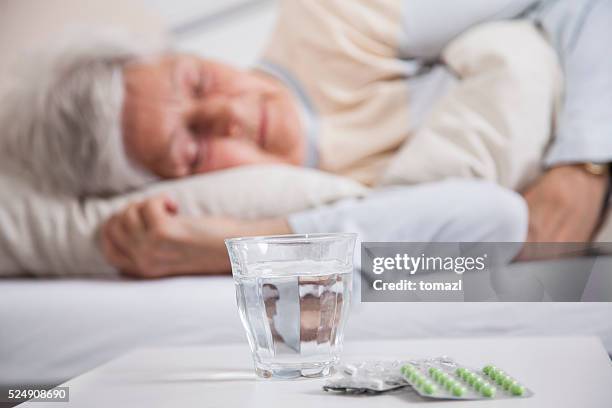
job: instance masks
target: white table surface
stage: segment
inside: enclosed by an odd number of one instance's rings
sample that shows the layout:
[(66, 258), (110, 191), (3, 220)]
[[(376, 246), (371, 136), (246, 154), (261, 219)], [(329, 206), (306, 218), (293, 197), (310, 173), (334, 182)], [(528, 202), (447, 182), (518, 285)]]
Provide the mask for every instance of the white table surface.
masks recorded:
[(477, 338), (362, 342), (354, 342), (346, 345), (343, 359), (350, 361), (365, 359), (405, 359), (447, 355), (466, 365), (477, 368), (491, 362), (520, 380), (536, 393), (532, 398), (485, 401), (465, 401), (457, 402), (424, 400), (409, 389), (379, 396), (351, 396), (326, 393), (321, 389), (324, 379), (291, 381), (263, 380), (254, 377), (247, 343), (216, 347), (143, 349), (127, 354), (63, 384), (70, 387), (70, 404), (34, 402), (19, 405), (32, 408), (59, 407), (241, 407), (291, 408), (308, 407), (425, 407), (442, 406), (455, 408), (464, 407), (571, 407), (612, 408), (612, 363), (597, 337), (559, 337), (515, 338)]

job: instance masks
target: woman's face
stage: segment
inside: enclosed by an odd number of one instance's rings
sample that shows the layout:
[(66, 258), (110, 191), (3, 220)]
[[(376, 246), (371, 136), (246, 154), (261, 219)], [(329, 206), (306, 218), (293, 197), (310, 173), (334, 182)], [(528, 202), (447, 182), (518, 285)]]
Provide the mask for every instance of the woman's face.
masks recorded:
[(247, 164), (272, 163), (301, 164), (305, 153), (305, 143), (295, 102), (290, 94), (279, 82), (259, 72), (238, 70), (227, 65), (187, 55), (171, 55), (131, 64), (124, 69), (125, 95), (122, 116), (122, 123), (125, 147), (129, 157), (161, 178), (174, 178)]

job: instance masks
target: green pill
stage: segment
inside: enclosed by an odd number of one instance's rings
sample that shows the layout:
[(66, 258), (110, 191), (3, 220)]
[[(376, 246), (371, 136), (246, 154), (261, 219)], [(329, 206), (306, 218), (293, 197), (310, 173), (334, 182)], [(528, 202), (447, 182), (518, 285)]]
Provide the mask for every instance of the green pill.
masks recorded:
[(486, 385), (482, 387), (480, 391), (483, 396), (490, 398), (494, 397), (495, 393), (495, 388), (491, 386), (487, 385)]
[(453, 380), (449, 380), (446, 384), (445, 386), (447, 390), (451, 391), (453, 389), (457, 386), (458, 386), (458, 383)]
[(460, 397), (464, 395), (466, 391), (465, 388), (459, 385), (457, 385), (452, 388), (452, 395), (455, 396)]
[(422, 386), (424, 384), (425, 380), (421, 375), (417, 376), (415, 382), (418, 387)]
[(430, 367), (428, 371), (430, 375), (432, 375), (433, 376), (437, 370), (435, 367)]
[(480, 390), (485, 384), (485, 382), (481, 379), (477, 379), (472, 385), (473, 387), (476, 391), (480, 391)]
[(496, 382), (498, 385), (503, 386), (504, 383), (509, 377), (503, 374), (496, 376)]
[(515, 382), (511, 377), (507, 376), (501, 384), (505, 390), (509, 390), (511, 387)]
[(455, 374), (459, 377), (461, 377), (463, 373), (464, 371), (465, 373), (465, 369), (461, 367), (460, 367), (455, 370)]
[(423, 387), (423, 392), (429, 395), (433, 394), (436, 390), (436, 386), (431, 383), (426, 383)]
[(515, 383), (510, 388), (510, 392), (515, 396), (522, 396), (524, 393), (524, 387), (519, 384)]
[(492, 365), (486, 365), (482, 370), (485, 374), (489, 375), (490, 371), (495, 370), (495, 367)]
[(467, 381), (470, 386), (473, 386), (476, 381), (481, 380), (476, 375), (472, 375)]

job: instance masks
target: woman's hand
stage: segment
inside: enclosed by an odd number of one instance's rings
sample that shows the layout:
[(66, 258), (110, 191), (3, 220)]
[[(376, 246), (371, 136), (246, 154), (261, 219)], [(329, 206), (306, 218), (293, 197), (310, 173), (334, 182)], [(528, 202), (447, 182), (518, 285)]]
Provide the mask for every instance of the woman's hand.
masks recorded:
[(109, 262), (126, 274), (138, 277), (153, 278), (171, 275), (221, 273), (229, 271), (229, 263), (223, 240), (234, 227), (235, 221), (216, 217), (195, 218), (179, 215), (176, 203), (167, 197), (161, 196), (132, 204), (106, 221), (101, 230), (101, 244), (103, 253)]
[(122, 211), (114, 215), (105, 222), (101, 230), (101, 245), (104, 255), (109, 262), (124, 273), (135, 277), (148, 278), (187, 274), (207, 274), (228, 273), (230, 269), (229, 260), (224, 243), (225, 238), (254, 235), (286, 234), (291, 232), (285, 220), (280, 218), (255, 221), (246, 221), (223, 217), (188, 217), (179, 214), (177, 203), (165, 196), (160, 196), (129, 205)]
[(566, 165), (553, 168), (547, 172), (523, 193), (529, 208), (529, 229), (528, 242), (590, 242), (598, 227), (605, 195), (607, 191), (608, 176), (596, 176), (588, 173), (579, 166)]

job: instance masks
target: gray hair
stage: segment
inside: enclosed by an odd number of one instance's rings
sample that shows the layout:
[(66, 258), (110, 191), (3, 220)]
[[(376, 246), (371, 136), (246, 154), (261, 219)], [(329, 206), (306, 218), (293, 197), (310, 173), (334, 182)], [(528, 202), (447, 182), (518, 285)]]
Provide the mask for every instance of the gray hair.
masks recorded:
[(159, 47), (116, 33), (105, 32), (78, 36), (47, 46), (47, 50), (23, 59), (18, 66), (20, 70), (10, 77), (11, 82), (0, 99), (0, 134), (2, 153), (38, 181), (56, 191), (76, 195), (122, 192), (143, 185), (153, 177), (129, 162), (123, 146), (121, 127), (121, 117), (124, 89), (122, 72), (126, 64), (160, 51)]

